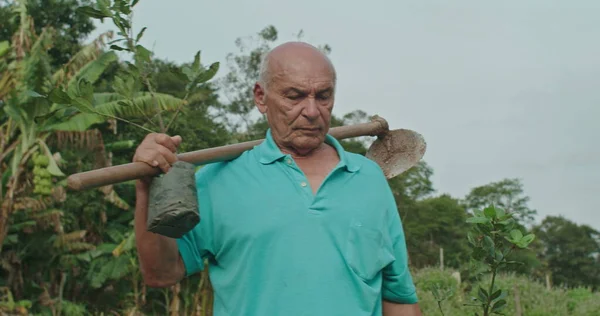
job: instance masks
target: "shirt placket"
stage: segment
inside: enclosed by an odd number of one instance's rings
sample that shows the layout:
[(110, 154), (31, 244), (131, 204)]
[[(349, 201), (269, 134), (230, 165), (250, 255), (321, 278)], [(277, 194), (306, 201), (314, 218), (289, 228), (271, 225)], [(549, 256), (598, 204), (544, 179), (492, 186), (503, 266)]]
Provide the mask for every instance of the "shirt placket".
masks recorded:
[(313, 193), (307, 178), (301, 169), (297, 165), (293, 159), (290, 155), (286, 155), (283, 161), (287, 173), (290, 177), (296, 187), (297, 186), (307, 202), (306, 206), (309, 207), (314, 199)]

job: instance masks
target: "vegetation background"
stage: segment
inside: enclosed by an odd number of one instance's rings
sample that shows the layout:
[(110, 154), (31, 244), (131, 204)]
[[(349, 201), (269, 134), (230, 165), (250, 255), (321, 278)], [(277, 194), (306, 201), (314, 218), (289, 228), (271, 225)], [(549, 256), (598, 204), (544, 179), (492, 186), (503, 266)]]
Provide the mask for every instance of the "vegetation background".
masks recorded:
[[(240, 50), (227, 56), (228, 66), (203, 62), (199, 53), (186, 64), (175, 64), (161, 59), (136, 43), (144, 33), (131, 34), (128, 16), (137, 2), (102, 0), (95, 4), (74, 0), (5, 0), (0, 3), (0, 142), (2, 184), (0, 194), (2, 201), (0, 219), (0, 310), (7, 315), (211, 315), (212, 293), (206, 271), (167, 289), (149, 289), (142, 283), (138, 269), (133, 228), (134, 185), (130, 182), (83, 192), (68, 191), (65, 181), (66, 175), (110, 165), (130, 162), (136, 146), (150, 129), (183, 136), (182, 152), (262, 138), (266, 129), (265, 121), (254, 112), (251, 89), (256, 78), (261, 55), (279, 38), (276, 26), (266, 25), (264, 29), (232, 39)], [(506, 315), (600, 315), (600, 232), (587, 225), (579, 225), (562, 216), (548, 216), (533, 225), (537, 212), (528, 206), (529, 199), (519, 178), (507, 178), (475, 187), (465, 196), (436, 195), (431, 178), (435, 169), (424, 161), (404, 174), (389, 181), (395, 195), (406, 233), (411, 264), (425, 315), (470, 315), (477, 311), (468, 304), (482, 280), (473, 260), (473, 249), (467, 238), (470, 226), (466, 219), (492, 203), (515, 215), (522, 230), (533, 232), (536, 237), (528, 248), (512, 252), (509, 259), (521, 263), (507, 266), (498, 277), (498, 283), (507, 290)], [(105, 33), (88, 43), (82, 40), (95, 29), (91, 15), (114, 21), (117, 31)], [(336, 126), (367, 121), (371, 113), (356, 111), (333, 117), (332, 124)], [(344, 148), (364, 155), (369, 144), (368, 138), (343, 141)], [(131, 52), (131, 60), (119, 59), (115, 51)], [(133, 70), (145, 80), (131, 80)], [(218, 72), (226, 72), (219, 80), (210, 80)], [(91, 4), (96, 11), (78, 9)], [(323, 52), (336, 49), (322, 44)], [(114, 12), (124, 13), (115, 18)]]

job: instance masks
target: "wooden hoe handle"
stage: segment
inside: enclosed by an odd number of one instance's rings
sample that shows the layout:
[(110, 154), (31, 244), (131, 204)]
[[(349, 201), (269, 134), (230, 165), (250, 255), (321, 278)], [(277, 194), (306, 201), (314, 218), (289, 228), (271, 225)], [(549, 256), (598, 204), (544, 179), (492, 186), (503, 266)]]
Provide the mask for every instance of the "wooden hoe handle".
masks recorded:
[[(142, 162), (134, 162), (125, 164), (107, 167), (74, 174), (69, 176), (67, 180), (69, 188), (76, 190), (84, 190), (137, 179), (148, 176), (154, 176), (158, 175), (162, 172), (159, 167), (154, 167)], [(257, 140), (182, 153), (177, 155), (179, 160), (198, 165), (224, 161), (236, 158), (244, 152), (263, 142), (264, 139)], [(329, 130), (329, 134), (338, 140), (362, 136), (379, 136), (384, 134), (390, 130), (387, 121), (381, 117), (375, 116), (371, 122), (332, 128)]]

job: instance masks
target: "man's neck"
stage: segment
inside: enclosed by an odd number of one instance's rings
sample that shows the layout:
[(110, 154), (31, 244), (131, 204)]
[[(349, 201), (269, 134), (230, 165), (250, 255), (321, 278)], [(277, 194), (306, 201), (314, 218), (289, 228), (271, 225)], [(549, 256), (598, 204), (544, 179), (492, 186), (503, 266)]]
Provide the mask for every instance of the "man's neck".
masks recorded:
[(313, 158), (318, 157), (324, 153), (326, 152), (326, 150), (330, 147), (327, 143), (322, 143), (321, 145), (316, 148), (313, 149), (308, 151), (300, 151), (293, 148), (289, 148), (280, 146), (278, 144), (278, 146), (282, 152), (282, 153), (291, 155), (293, 159), (297, 160), (301, 160), (304, 159), (304, 160)]

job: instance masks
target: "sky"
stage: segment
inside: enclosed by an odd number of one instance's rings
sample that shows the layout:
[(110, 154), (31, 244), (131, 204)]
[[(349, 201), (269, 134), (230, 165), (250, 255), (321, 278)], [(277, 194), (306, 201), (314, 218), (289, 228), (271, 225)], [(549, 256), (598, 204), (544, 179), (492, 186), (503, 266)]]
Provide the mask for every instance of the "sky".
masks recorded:
[[(421, 133), (427, 141), (427, 151), (423, 159), (434, 169), (433, 181), (437, 194), (447, 193), (461, 199), (474, 187), (508, 178), (521, 178), (526, 194), (531, 198), (529, 206), (538, 212), (538, 222), (548, 215), (561, 215), (579, 224), (587, 224), (600, 230), (600, 212), (595, 209), (600, 203), (600, 22), (600, 0), (561, 1), (546, 0), (514, 1), (417, 1), (383, 0), (361, 1), (324, 0), (285, 1), (281, 0), (195, 1), (172, 0), (168, 2), (141, 0), (134, 10), (134, 30), (147, 26), (142, 44), (154, 51), (156, 57), (179, 63), (190, 62), (197, 51), (201, 51), (203, 63), (221, 62), (220, 77), (227, 72), (226, 54), (238, 52), (235, 43), (236, 38), (254, 35), (269, 24), (279, 30), (279, 43), (296, 39), (295, 34), (303, 30), (303, 40), (314, 45), (328, 44), (332, 49), (330, 56), (339, 74), (334, 114), (341, 115), (358, 109), (384, 117), (392, 128), (409, 128)], [(115, 27), (105, 22), (93, 35)]]

